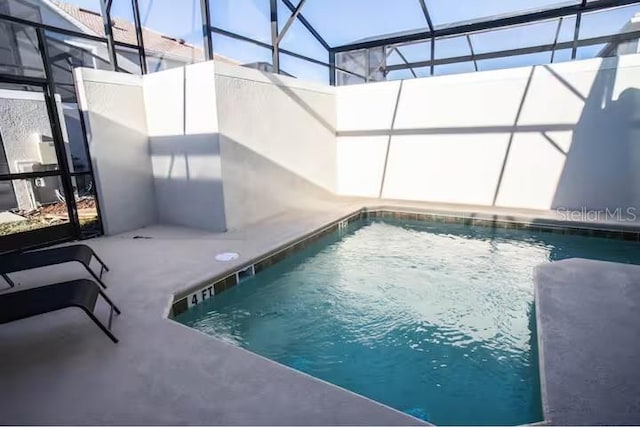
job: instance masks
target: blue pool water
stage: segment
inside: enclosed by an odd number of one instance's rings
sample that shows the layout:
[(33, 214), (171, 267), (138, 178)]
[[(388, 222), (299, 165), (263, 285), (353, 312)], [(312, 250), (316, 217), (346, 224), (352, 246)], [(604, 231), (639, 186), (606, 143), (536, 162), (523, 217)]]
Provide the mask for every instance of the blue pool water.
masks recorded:
[(640, 263), (637, 243), (596, 238), (456, 225), (368, 220), (351, 224), (347, 230), (322, 239), (302, 251), (177, 317), (178, 321), (284, 364), (436, 424), (512, 425), (542, 420), (533, 307), (533, 267), (541, 263), (573, 257)]

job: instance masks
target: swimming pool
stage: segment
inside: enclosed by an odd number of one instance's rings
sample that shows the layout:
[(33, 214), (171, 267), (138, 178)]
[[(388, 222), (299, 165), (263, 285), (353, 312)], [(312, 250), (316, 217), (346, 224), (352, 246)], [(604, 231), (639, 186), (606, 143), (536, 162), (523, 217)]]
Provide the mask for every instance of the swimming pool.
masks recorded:
[(637, 243), (611, 239), (448, 224), (374, 219), (365, 219), (349, 224), (347, 228), (319, 239), (311, 245), (254, 276), (177, 316), (177, 321), (430, 422), (442, 425), (465, 424), (520, 424), (542, 420), (533, 307), (533, 267), (544, 262), (573, 257), (591, 258), (623, 262), (640, 263)]

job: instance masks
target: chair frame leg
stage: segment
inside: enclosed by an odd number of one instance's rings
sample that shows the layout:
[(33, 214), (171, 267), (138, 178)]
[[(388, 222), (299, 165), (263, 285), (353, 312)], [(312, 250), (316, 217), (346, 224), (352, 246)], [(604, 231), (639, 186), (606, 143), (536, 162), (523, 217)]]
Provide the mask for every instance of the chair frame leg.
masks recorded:
[(2, 276), (5, 281), (9, 284), (10, 288), (14, 288), (15, 287), (15, 283), (9, 278), (8, 274), (4, 274), (3, 272)]
[(114, 304), (111, 300), (103, 291), (99, 289), (99, 293), (102, 297), (111, 307), (119, 316), (121, 313), (120, 309)]
[(107, 286), (102, 282), (101, 277), (98, 276), (90, 267), (86, 265), (81, 263), (85, 268), (93, 277), (103, 289), (107, 289)]
[(107, 327), (102, 324), (92, 312), (85, 307), (80, 307), (91, 319), (114, 343), (118, 343), (119, 341)]
[(109, 317), (108, 321), (108, 325), (107, 326), (109, 329), (110, 330), (112, 326), (113, 316), (114, 311), (114, 307), (112, 306), (110, 309)]
[(107, 266), (95, 252), (96, 251), (91, 250), (92, 252), (93, 258), (94, 256), (99, 263), (100, 263), (102, 268), (101, 269), (100, 277), (102, 277), (102, 273), (103, 271), (107, 271), (108, 272), (109, 270), (108, 266)]

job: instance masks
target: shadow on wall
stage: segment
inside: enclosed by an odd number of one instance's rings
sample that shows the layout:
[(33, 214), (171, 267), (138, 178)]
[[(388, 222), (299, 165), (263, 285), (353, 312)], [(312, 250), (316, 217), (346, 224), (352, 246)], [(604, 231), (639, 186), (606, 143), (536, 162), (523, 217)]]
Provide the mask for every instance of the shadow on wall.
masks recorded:
[(83, 111), (96, 183), (96, 191), (99, 199), (103, 225), (105, 229), (105, 234), (110, 235), (132, 230), (154, 224), (157, 220), (155, 201), (155, 193), (146, 134), (95, 112)]
[(295, 209), (321, 208), (323, 203), (334, 197), (332, 193), (268, 158), (250, 149), (245, 145), (222, 134), (220, 138), (222, 159), (222, 174), (224, 182), (224, 206), (228, 229), (236, 229), (276, 215), (288, 210)]
[[(214, 232), (225, 231), (225, 222), (221, 170), (219, 134), (182, 135), (149, 137), (137, 130), (92, 112), (87, 123), (92, 125), (88, 129), (103, 223), (109, 235), (140, 228), (157, 223), (198, 228)], [(97, 133), (103, 135), (98, 141), (93, 135)]]
[[(439, 100), (429, 95), (448, 96), (448, 91), (434, 89), (435, 82), (410, 85), (415, 92), (404, 91), (395, 104), (406, 102), (399, 113), (408, 122), (427, 126), (339, 131), (337, 136), (345, 138), (344, 147), (357, 146), (360, 136), (364, 142), (388, 137), (386, 163), (384, 149), (374, 146), (376, 155), (369, 155), (369, 161), (376, 161), (378, 166), (373, 167), (361, 164), (359, 151), (348, 148), (340, 171), (341, 179), (348, 178), (349, 194), (378, 193), (385, 198), (452, 203), (460, 203), (536, 209), (596, 209), (637, 207), (640, 201), (640, 134), (640, 90), (638, 86), (636, 59), (630, 57), (629, 65), (618, 66), (621, 58), (604, 58), (595, 69), (596, 61), (534, 67), (527, 78), (523, 77), (521, 94), (510, 98), (504, 95), (508, 87), (487, 74), (487, 87), (498, 91), (504, 101), (485, 100), (491, 91), (459, 77), (465, 91), (456, 86), (452, 96), (442, 101), (445, 109), (452, 105), (472, 105), (466, 111), (471, 114), (474, 108), (484, 108), (481, 116), (498, 123), (511, 114), (513, 124), (478, 126), (464, 116), (456, 119), (455, 110), (445, 117), (407, 115), (409, 102), (417, 102), (415, 108), (425, 108), (416, 100), (427, 99), (437, 104)], [(447, 123), (447, 127), (437, 127), (440, 120)], [(513, 102), (513, 109), (503, 102)], [(360, 184), (365, 177), (370, 183)]]
[(638, 206), (638, 189), (640, 185), (640, 176), (638, 170), (640, 166), (640, 88), (626, 88), (619, 95), (615, 93), (616, 81), (625, 76), (620, 76), (617, 67), (619, 59), (616, 57), (609, 59), (615, 62), (613, 67), (599, 70), (589, 93), (584, 102), (584, 106), (579, 120), (574, 129), (572, 141), (553, 199), (552, 208), (585, 209), (599, 209), (634, 208)]
[(153, 166), (156, 201), (159, 222), (169, 224), (200, 228), (208, 231), (219, 232), (239, 228), (276, 215), (291, 209), (317, 208), (322, 205), (322, 201), (332, 197), (331, 193), (301, 176), (230, 138), (216, 133), (150, 137), (150, 148)]
[[(332, 91), (303, 85), (293, 85), (287, 79), (251, 70), (236, 75), (234, 70), (222, 69), (216, 76), (216, 93), (219, 131), (224, 141), (232, 141), (245, 147), (247, 155), (252, 157), (246, 162), (249, 166), (256, 156), (273, 164), (273, 169), (284, 171), (312, 184), (309, 191), (313, 194), (317, 185), (332, 193), (336, 190), (336, 176), (335, 101)], [(273, 185), (259, 192), (258, 199), (268, 196), (276, 200), (282, 200), (282, 195), (290, 190)], [(227, 148), (236, 156), (232, 159), (228, 158), (223, 144), (223, 171), (227, 171), (228, 162), (242, 160), (238, 153), (240, 149)], [(268, 173), (262, 176), (263, 181), (256, 180), (255, 185), (261, 188), (272, 178)], [(254, 176), (257, 172), (247, 165), (245, 172)], [(228, 177), (225, 172), (225, 199)], [(272, 204), (266, 209), (270, 210), (276, 205)]]
[[(153, 116), (152, 134), (159, 136), (149, 136), (149, 149), (152, 160), (158, 218), (162, 223), (194, 227), (215, 232), (236, 229), (294, 208), (302, 209), (313, 204), (313, 199), (326, 197), (330, 194), (310, 181), (318, 170), (323, 172), (321, 159), (314, 158), (303, 148), (318, 142), (314, 138), (326, 128), (330, 137), (334, 136), (334, 127), (305, 101), (304, 96), (282, 85), (278, 78), (266, 73), (260, 74), (270, 77), (259, 86), (225, 75), (222, 84), (212, 68), (205, 63), (188, 67), (165, 75), (166, 80), (155, 81), (146, 101), (156, 107), (160, 101), (164, 102)], [(286, 103), (281, 99), (265, 99), (265, 93), (279, 95), (278, 91), (266, 92), (271, 80), (286, 96)], [(300, 130), (315, 125), (314, 135), (282, 132), (288, 129)], [(164, 93), (168, 84), (179, 92)], [(299, 116), (291, 117), (289, 107)], [(329, 155), (335, 162), (335, 150)], [(153, 78), (162, 78), (161, 73)]]
[(260, 72), (269, 80), (273, 83), (275, 87), (282, 91), (285, 94), (294, 102), (317, 121), (326, 129), (330, 132), (334, 133), (336, 132), (336, 128), (324, 118), (310, 105), (306, 102), (288, 86), (278, 74), (264, 72)]
[(149, 146), (153, 170), (158, 220), (162, 223), (199, 228), (216, 233), (227, 230), (223, 202), (223, 188), (219, 136), (216, 132), (206, 134), (158, 136), (149, 137)]
[(67, 130), (67, 134), (69, 141), (68, 146), (70, 153), (73, 169), (73, 171), (80, 172), (89, 170), (87, 155), (85, 150), (82, 126), (79, 117), (79, 111), (76, 104), (69, 104), (64, 104), (64, 116), (65, 126)]
[[(540, 131), (543, 138), (564, 156), (562, 169), (557, 182), (549, 209), (568, 209), (572, 210), (589, 209), (624, 209), (637, 205), (636, 189), (640, 184), (639, 174), (635, 171), (640, 164), (640, 153), (634, 146), (634, 136), (637, 145), (639, 135), (637, 130), (640, 111), (640, 90), (636, 88), (627, 88), (617, 98), (615, 93), (616, 83), (619, 79), (619, 57), (602, 59), (587, 96), (549, 66), (535, 67), (544, 69), (574, 95), (579, 98), (583, 105), (579, 120), (572, 128), (572, 137), (568, 151), (564, 151), (549, 134), (554, 130), (552, 125)], [(520, 115), (528, 93), (526, 89), (518, 115)], [(509, 150), (508, 146), (503, 166), (508, 162)], [(499, 193), (501, 182), (500, 180), (496, 189), (496, 199)], [(516, 118), (515, 132), (519, 132), (518, 118)], [(632, 74), (634, 69), (625, 69)]]
[(229, 137), (215, 133), (207, 134), (163, 136), (149, 137), (153, 168), (157, 214), (160, 223), (188, 226), (215, 232), (237, 229), (292, 209), (318, 208), (333, 196), (330, 192)]

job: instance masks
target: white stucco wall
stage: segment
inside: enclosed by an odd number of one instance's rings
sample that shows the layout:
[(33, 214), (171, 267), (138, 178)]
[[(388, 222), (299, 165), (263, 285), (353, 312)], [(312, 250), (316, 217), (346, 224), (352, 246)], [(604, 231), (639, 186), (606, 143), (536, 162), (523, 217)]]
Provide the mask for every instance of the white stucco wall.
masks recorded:
[(144, 77), (144, 92), (158, 216), (162, 223), (194, 227), (214, 231), (224, 231), (226, 227), (225, 218), (217, 111), (213, 62), (206, 62), (185, 67), (154, 73)]
[(83, 68), (75, 69), (75, 78), (78, 89), (78, 101), (86, 120), (90, 153), (95, 175), (97, 194), (99, 198), (105, 234), (110, 235), (143, 227), (157, 222), (153, 177), (148, 142), (148, 134), (142, 80), (139, 76)]
[(152, 74), (143, 77), (150, 147), (152, 159), (158, 215), (161, 222), (201, 228), (212, 231), (235, 229), (293, 208), (305, 208), (334, 191), (336, 180), (335, 123), (335, 103), (333, 89), (254, 70), (222, 63), (207, 62)]
[[(334, 89), (227, 64), (207, 62), (139, 77), (83, 69), (79, 74), (80, 93), (90, 126), (90, 144), (106, 231), (111, 234), (155, 221), (165, 224), (181, 225), (213, 231), (236, 229), (291, 209), (302, 209), (316, 206), (335, 192), (337, 178), (335, 128), (336, 117)], [(114, 226), (124, 201), (145, 220), (136, 224), (129, 218)], [(130, 177), (116, 177), (118, 161), (127, 176), (135, 168), (136, 186), (124, 190), (120, 188)], [(115, 132), (119, 140), (128, 144), (126, 149), (116, 144), (105, 145)]]
[(640, 117), (640, 54), (620, 57), (496, 71), (333, 88), (232, 65), (209, 62), (139, 77), (83, 69), (84, 89), (79, 92), (89, 107), (90, 141), (107, 231), (112, 233), (158, 221), (216, 231), (239, 228), (292, 209), (316, 208), (337, 194), (397, 199), (538, 209), (567, 208), (624, 208), (640, 204), (640, 131), (636, 128)]
[(335, 138), (336, 118), (334, 88), (251, 69), (220, 63), (216, 63), (215, 78), (221, 149), (225, 215), (228, 229), (240, 228), (246, 225), (291, 209), (303, 209), (313, 206), (333, 193), (336, 187), (336, 143)]
[(637, 119), (640, 114), (640, 55), (627, 55), (622, 57), (572, 62), (552, 65), (408, 80), (403, 82), (399, 98), (400, 82), (390, 82), (342, 87), (337, 87), (338, 137), (338, 194), (440, 202), (493, 205), (513, 207), (540, 209), (563, 207), (613, 208), (638, 205), (640, 151), (638, 147)]

